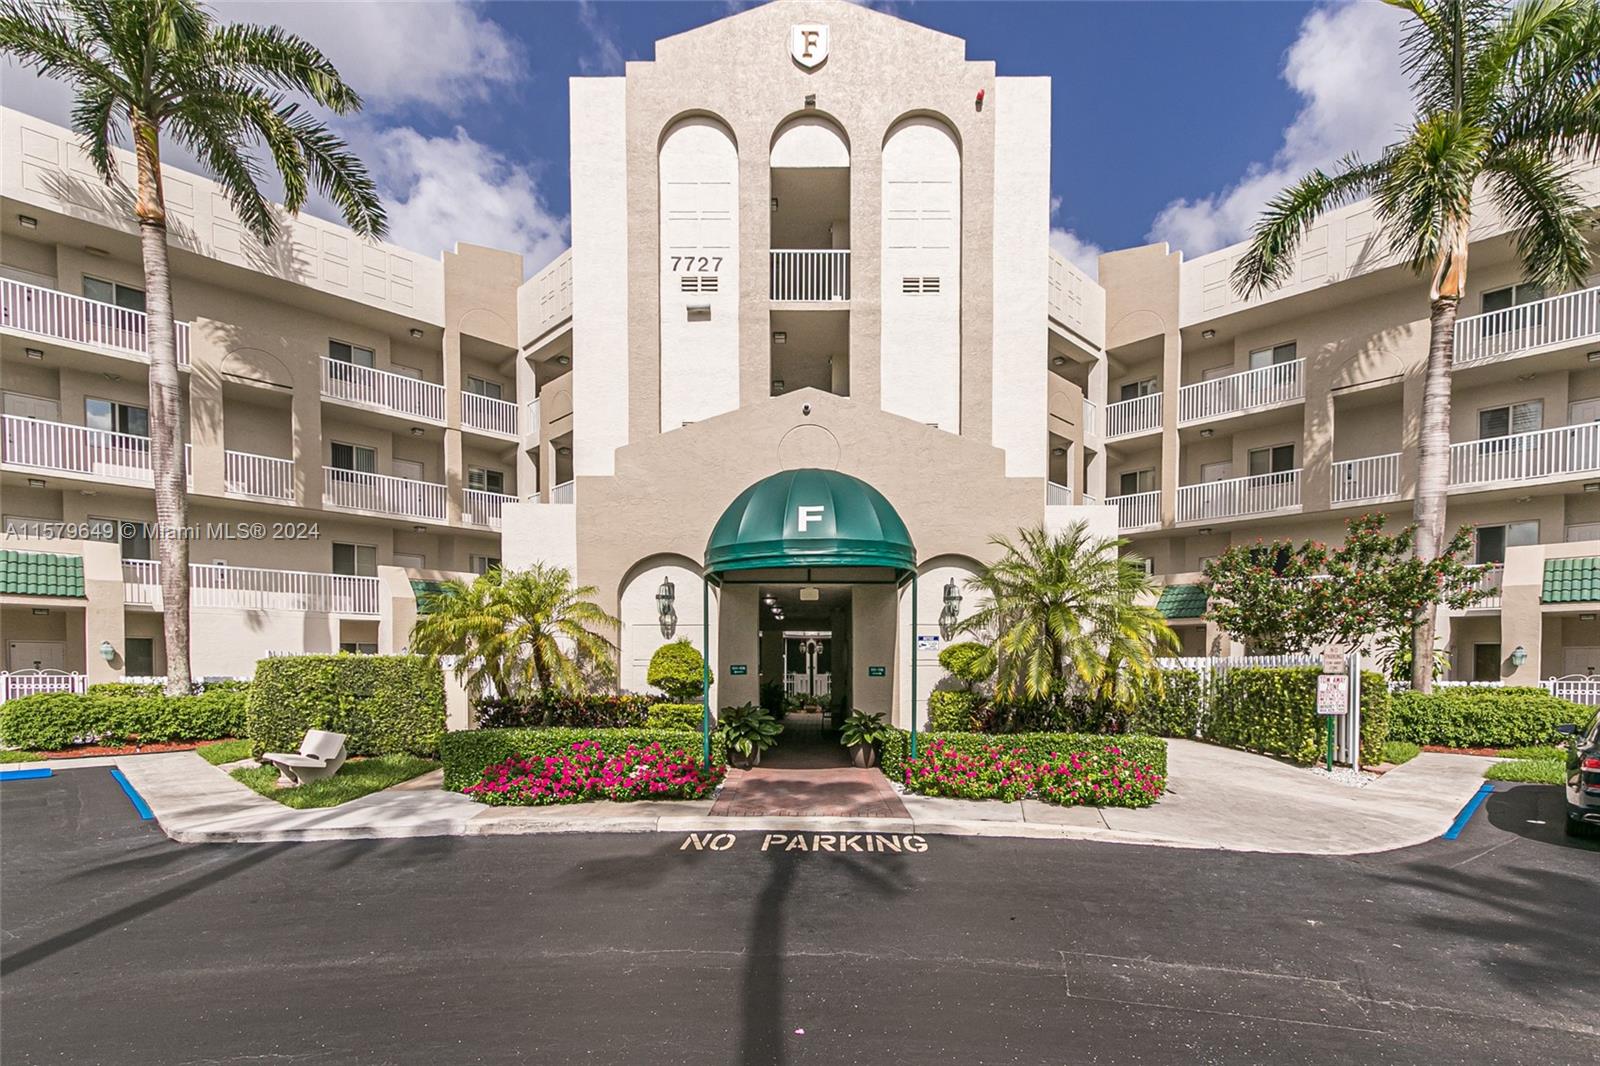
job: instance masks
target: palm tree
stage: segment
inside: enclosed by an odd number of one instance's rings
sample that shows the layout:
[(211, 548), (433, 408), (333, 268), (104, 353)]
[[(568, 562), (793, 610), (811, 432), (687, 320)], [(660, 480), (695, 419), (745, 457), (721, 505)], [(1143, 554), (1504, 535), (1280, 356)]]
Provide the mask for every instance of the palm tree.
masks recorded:
[(186, 693), (190, 688), (188, 539), (178, 534), (189, 525), (182, 443), (188, 406), (178, 372), (168, 256), (168, 232), (160, 162), (163, 134), (187, 148), (211, 171), (248, 230), (265, 245), (279, 233), (279, 215), (257, 186), (264, 170), (254, 152), (263, 147), (283, 181), (285, 210), (295, 214), (313, 189), (329, 198), (352, 229), (362, 237), (382, 237), (386, 223), (375, 185), (359, 159), (294, 97), (303, 97), (339, 115), (359, 111), (362, 102), (322, 53), (308, 42), (276, 27), (219, 24), (195, 0), (0, 0), (0, 51), (44, 76), (68, 82), (75, 94), (71, 123), (102, 180), (115, 191), (126, 193), (111, 148), (130, 130), (138, 180), (130, 207), (138, 223), (145, 276), (149, 378), (149, 416), (163, 604), (168, 694)]
[[(1515, 233), (1515, 250), (1529, 281), (1551, 289), (1581, 286), (1592, 262), (1584, 234), (1592, 222), (1574, 174), (1585, 163), (1600, 159), (1600, 10), (1594, 0), (1522, 0), (1509, 6), (1501, 0), (1386, 0), (1409, 13), (1403, 53), (1417, 112), (1398, 140), (1369, 163), (1349, 155), (1330, 174), (1317, 169), (1269, 202), (1233, 275), (1234, 288), (1246, 297), (1279, 285), (1293, 274), (1296, 246), (1321, 215), (1340, 206), (1371, 195), (1378, 224), (1392, 253), (1401, 256), (1416, 273), (1430, 276), (1430, 341), (1426, 365), (1415, 499), (1416, 557), (1425, 561), (1435, 559), (1447, 539), (1445, 526), (1454, 324), (1465, 289), (1474, 190), (1485, 190)], [(1435, 609), (1421, 611), (1413, 637), (1413, 688), (1432, 690)]]
[(607, 680), (614, 676), (615, 643), (602, 631), (615, 631), (621, 623), (591, 601), (598, 591), (594, 586), (574, 586), (570, 570), (538, 563), (528, 570), (510, 571), (495, 568), (469, 582), (448, 580), (419, 604), (422, 611), (411, 633), (411, 649), (419, 654), (456, 657), (455, 673), (475, 700), (497, 696), (526, 703), (539, 691), (580, 692), (591, 675)]
[(1123, 709), (1149, 686), (1160, 683), (1155, 659), (1178, 648), (1178, 640), (1155, 607), (1139, 603), (1153, 591), (1150, 580), (1136, 560), (1116, 555), (1123, 542), (1092, 537), (1082, 521), (1055, 535), (1037, 527), (1019, 530), (1017, 543), (1000, 536), (991, 541), (1003, 555), (966, 583), (981, 604), (960, 628), (984, 638), (986, 651), (976, 671), (996, 673), (996, 696), (1005, 701), (1047, 702), (1080, 693), (1101, 711)]

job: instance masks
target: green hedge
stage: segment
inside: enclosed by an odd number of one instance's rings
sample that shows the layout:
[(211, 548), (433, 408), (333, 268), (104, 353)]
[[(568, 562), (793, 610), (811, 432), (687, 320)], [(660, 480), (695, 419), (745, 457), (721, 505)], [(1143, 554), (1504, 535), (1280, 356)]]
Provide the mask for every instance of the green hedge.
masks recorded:
[[(1250, 668), (1232, 668), (1214, 680), (1210, 707), (1205, 716), (1203, 734), (1206, 741), (1243, 750), (1283, 756), (1305, 764), (1313, 763), (1326, 752), (1326, 725), (1315, 709), (1318, 669), (1314, 667), (1294, 668)], [(1362, 672), (1362, 762), (1372, 764), (1381, 760), (1383, 743), (1389, 738), (1390, 698), (1385, 680), (1378, 673)]]
[(700, 703), (659, 703), (649, 706), (646, 718), (646, 728), (661, 730), (684, 730), (698, 733), (701, 729), (704, 717), (704, 706)]
[[(918, 734), (919, 751), (935, 740), (942, 740), (953, 749), (966, 753), (978, 753), (991, 746), (1000, 745), (1011, 751), (1020, 747), (1035, 761), (1049, 758), (1052, 754), (1086, 750), (1100, 751), (1109, 746), (1117, 747), (1129, 757), (1148, 765), (1162, 775), (1166, 776), (1167, 752), (1165, 739), (1157, 737), (1135, 734), (1018, 733), (997, 735), (967, 732), (928, 732)], [(892, 780), (904, 780), (904, 765), (909, 756), (909, 731), (896, 729), (892, 738), (883, 744), (879, 762), (884, 774)]]
[(58, 750), (90, 737), (103, 744), (118, 745), (134, 742), (157, 743), (238, 737), (244, 735), (249, 682), (216, 683), (197, 695), (170, 697), (146, 690), (146, 686), (110, 684), (92, 686), (87, 694), (55, 693), (23, 697), (0, 704), (0, 744), (32, 750)]
[[(557, 754), (584, 740), (599, 741), (606, 755), (620, 755), (629, 745), (644, 746), (659, 742), (668, 750), (680, 749), (695, 756), (702, 750), (702, 737), (699, 731), (655, 729), (607, 729), (520, 728), (451, 731), (441, 738), (439, 748), (444, 767), (444, 789), (458, 791), (480, 780), (484, 768), (513, 757), (532, 758)], [(718, 766), (726, 764), (726, 746), (720, 734), (713, 734), (712, 763)]]
[(1206, 694), (1203, 679), (1197, 671), (1176, 669), (1161, 671), (1161, 692), (1147, 695), (1129, 717), (1128, 729), (1132, 732), (1168, 737), (1195, 738), (1204, 711)]
[(978, 727), (975, 718), (982, 704), (979, 694), (967, 691), (936, 691), (930, 693), (928, 705), (928, 728), (935, 732), (973, 732)]
[(254, 753), (297, 750), (307, 729), (320, 728), (347, 735), (347, 751), (353, 755), (414, 754), (424, 756), (436, 755), (445, 724), (443, 676), (438, 664), (420, 656), (380, 656), (343, 654), (268, 658), (258, 662), (248, 707), (247, 731)]
[(1593, 709), (1555, 697), (1539, 687), (1450, 687), (1426, 694), (1405, 691), (1393, 695), (1392, 738), (1424, 745), (1495, 748), (1551, 743), (1556, 737), (1555, 726), (1567, 723), (1583, 724), (1592, 719)]

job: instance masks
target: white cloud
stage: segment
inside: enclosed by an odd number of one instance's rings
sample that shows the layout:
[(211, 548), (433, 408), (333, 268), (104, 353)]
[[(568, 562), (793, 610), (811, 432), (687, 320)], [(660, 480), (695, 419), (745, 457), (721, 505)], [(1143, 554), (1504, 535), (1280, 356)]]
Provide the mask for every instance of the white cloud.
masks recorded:
[(585, 75), (619, 75), (624, 73), (625, 61), (619, 45), (609, 29), (601, 19), (592, 0), (579, 0), (578, 6), (579, 22), (589, 36), (594, 47), (591, 53), (578, 57), (579, 70)]
[[(1080, 237), (1073, 231), (1052, 225), (1049, 236), (1051, 249), (1094, 279), (1098, 279), (1098, 257), (1104, 250), (1101, 246)], [(1052, 195), (1050, 202), (1050, 214), (1053, 219), (1059, 211), (1063, 200), (1059, 195)]]
[(1193, 257), (1245, 238), (1263, 207), (1276, 192), (1314, 168), (1327, 167), (1352, 150), (1369, 159), (1394, 140), (1413, 111), (1398, 52), (1402, 13), (1384, 4), (1352, 2), (1319, 7), (1306, 16), (1297, 38), (1286, 53), (1283, 77), (1305, 102), (1284, 134), (1282, 146), (1269, 162), (1252, 164), (1238, 182), (1223, 191), (1199, 198), (1173, 200), (1155, 217), (1149, 239), (1163, 240)]
[(429, 137), (407, 126), (360, 132), (355, 143), (381, 186), (389, 216), (391, 241), (429, 254), (450, 248), (458, 241), (521, 252), (529, 275), (555, 258), (567, 245), (568, 219), (553, 215), (539, 192), (536, 174), (528, 167), (515, 164), (497, 151), (473, 139), (459, 126), (450, 137)]

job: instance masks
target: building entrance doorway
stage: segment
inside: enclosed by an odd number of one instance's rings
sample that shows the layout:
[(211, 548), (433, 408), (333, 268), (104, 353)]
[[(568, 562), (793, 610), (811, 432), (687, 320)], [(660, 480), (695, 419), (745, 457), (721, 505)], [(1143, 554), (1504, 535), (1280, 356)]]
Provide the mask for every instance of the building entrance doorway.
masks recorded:
[(831, 633), (826, 631), (785, 632), (785, 693), (791, 697), (808, 698), (819, 703), (825, 702), (830, 695), (831, 667)]

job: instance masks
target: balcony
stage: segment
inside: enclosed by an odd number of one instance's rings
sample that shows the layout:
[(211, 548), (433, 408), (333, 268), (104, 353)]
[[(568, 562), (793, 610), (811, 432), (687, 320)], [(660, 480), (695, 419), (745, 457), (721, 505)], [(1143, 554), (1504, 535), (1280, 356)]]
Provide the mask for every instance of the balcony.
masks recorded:
[(440, 522), (446, 520), (446, 486), (442, 484), (324, 466), (324, 506), (334, 509), (391, 517)]
[(461, 397), (461, 422), (464, 427), (499, 436), (515, 439), (519, 436), (519, 409), (516, 403), (476, 394), (464, 392)]
[(1398, 498), (1400, 489), (1400, 453), (1390, 453), (1384, 455), (1334, 462), (1332, 472), (1332, 502), (1335, 506), (1388, 500)]
[(1105, 437), (1107, 441), (1161, 430), (1162, 419), (1162, 393), (1152, 393), (1147, 395), (1108, 404), (1105, 409)]
[(556, 485), (551, 489), (551, 503), (558, 504), (575, 504), (575, 482), (570, 480)]
[[(190, 598), (192, 607), (228, 608), (374, 616), (380, 615), (380, 581), (374, 577), (204, 564), (190, 564)], [(145, 560), (122, 561), (125, 604), (161, 608), (160, 562)]]
[(53, 473), (65, 473), (101, 480), (153, 486), (150, 438), (69, 424), (3, 415), (3, 449), (0, 460), (6, 466)]
[(824, 250), (787, 250), (771, 249), (769, 262), (770, 284), (770, 299), (774, 301), (817, 303), (841, 303), (850, 300), (850, 253), (848, 249)]
[(1187, 425), (1301, 401), (1304, 397), (1304, 358), (1182, 386), (1179, 391), (1179, 426)]
[(224, 477), (226, 495), (290, 503), (295, 501), (294, 464), (292, 460), (229, 450), (225, 452)]
[(1073, 494), (1071, 486), (1047, 481), (1046, 486), (1046, 506), (1064, 506), (1073, 504)]
[[(149, 361), (146, 318), (144, 313), (94, 301), (78, 296), (8, 279), (0, 279), (0, 328), (46, 341), (66, 343), (85, 348), (109, 350)], [(177, 358), (179, 367), (189, 366), (189, 324), (175, 321)]]
[(1178, 488), (1176, 522), (1183, 523), (1218, 520), (1299, 509), (1301, 501), (1301, 470), (1292, 470), (1182, 486)]
[(508, 495), (481, 490), (465, 489), (464, 494), (462, 514), (463, 521), (471, 525), (493, 529), (501, 528), (502, 509), (505, 504), (518, 502), (518, 498), (513, 495)]
[(1600, 287), (1594, 287), (1500, 310), (1458, 319), (1454, 326), (1453, 369), (1517, 357), (1600, 337)]
[(443, 386), (403, 375), (336, 360), (325, 356), (322, 360), (322, 397), (375, 410), (438, 423), (445, 423), (445, 390)]
[(1452, 444), (1450, 449), (1449, 484), (1452, 489), (1559, 481), (1565, 478), (1591, 475), (1600, 470), (1600, 422), (1578, 425)]
[(1107, 497), (1105, 504), (1117, 507), (1119, 532), (1126, 532), (1160, 526), (1160, 492), (1157, 490), (1119, 496)]
[(1476, 583), (1478, 590), (1484, 593), (1483, 597), (1466, 610), (1499, 610), (1502, 605), (1502, 590), (1504, 575), (1504, 563), (1490, 563), (1478, 566), (1478, 579)]

